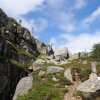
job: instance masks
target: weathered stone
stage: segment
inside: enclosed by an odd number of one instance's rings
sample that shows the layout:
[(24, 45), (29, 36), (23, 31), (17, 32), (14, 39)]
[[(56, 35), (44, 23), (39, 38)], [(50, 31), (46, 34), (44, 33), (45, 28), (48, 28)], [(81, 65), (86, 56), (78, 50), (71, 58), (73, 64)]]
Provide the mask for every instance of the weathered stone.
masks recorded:
[(31, 75), (30, 77), (26, 77), (21, 79), (17, 85), (14, 97), (13, 96), (13, 100), (18, 100), (16, 99), (17, 95), (22, 95), (27, 93), (29, 89), (31, 89), (33, 82), (33, 77)]
[(52, 80), (56, 82), (57, 80), (55, 76), (54, 77), (53, 75)]
[(62, 72), (62, 71), (65, 69), (57, 66), (48, 66), (47, 69), (47, 74), (53, 74)]
[(79, 57), (79, 53), (76, 53), (70, 57), (69, 58), (68, 60), (72, 60), (80, 58)]
[(87, 57), (87, 53), (83, 52), (80, 53), (80, 58), (84, 58)]
[(70, 68), (66, 69), (66, 71), (64, 73), (64, 77), (68, 79), (69, 81), (73, 83), (72, 73), (71, 72), (71, 68)]
[(54, 52), (55, 59), (58, 60), (63, 60), (68, 58), (68, 51), (67, 47), (63, 47), (65, 48), (60, 48)]
[(36, 60), (33, 64), (32, 63), (33, 71), (35, 71), (44, 67), (45, 61), (41, 59)]
[(92, 70), (93, 73), (97, 73), (96, 67), (97, 63), (98, 62), (91, 62), (91, 66)]
[(39, 76), (44, 76), (42, 75), (46, 74), (46, 71), (41, 70), (39, 73)]
[(85, 81), (77, 87), (76, 88), (76, 92), (81, 92), (87, 100), (94, 100), (94, 98), (98, 96), (100, 93), (100, 82), (97, 78), (97, 75), (94, 73), (93, 72), (90, 76), (90, 79), (89, 79)]
[(87, 64), (87, 60), (85, 60), (84, 59), (83, 64)]

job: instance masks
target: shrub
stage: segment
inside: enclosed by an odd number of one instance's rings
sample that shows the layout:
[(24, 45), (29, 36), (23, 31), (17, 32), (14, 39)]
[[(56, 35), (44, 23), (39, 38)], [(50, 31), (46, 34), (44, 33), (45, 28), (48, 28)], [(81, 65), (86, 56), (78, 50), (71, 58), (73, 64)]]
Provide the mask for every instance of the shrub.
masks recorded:
[(98, 44), (94, 44), (92, 48), (92, 55), (95, 60), (100, 61), (100, 43), (96, 43)]
[(83, 96), (82, 92), (74, 92), (73, 95), (74, 97), (79, 96), (83, 98), (84, 98), (84, 94)]

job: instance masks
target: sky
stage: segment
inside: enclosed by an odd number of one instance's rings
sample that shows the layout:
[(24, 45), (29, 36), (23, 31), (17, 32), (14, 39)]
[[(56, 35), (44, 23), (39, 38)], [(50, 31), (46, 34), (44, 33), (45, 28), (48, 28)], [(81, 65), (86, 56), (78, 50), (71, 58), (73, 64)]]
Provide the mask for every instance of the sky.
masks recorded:
[(54, 50), (55, 50), (62, 47), (67, 47), (69, 51), (73, 53), (82, 52), (90, 52), (92, 48), (93, 44), (98, 43), (100, 42), (100, 0), (0, 0), (0, 8), (2, 8), (9, 17), (11, 17), (15, 18), (18, 22), (21, 18), (22, 22), (22, 26), (25, 27), (27, 27), (30, 31), (31, 33), (31, 28), (34, 27), (34, 32), (32, 35), (36, 38), (40, 40), (46, 44), (52, 44)]

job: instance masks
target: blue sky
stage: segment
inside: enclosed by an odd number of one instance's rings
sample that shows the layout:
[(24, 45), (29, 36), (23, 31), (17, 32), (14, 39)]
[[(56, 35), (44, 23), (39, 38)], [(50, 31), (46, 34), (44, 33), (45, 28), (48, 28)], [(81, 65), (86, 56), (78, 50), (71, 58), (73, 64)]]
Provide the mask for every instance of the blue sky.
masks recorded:
[(56, 50), (57, 48), (64, 47), (68, 47), (69, 51), (70, 51), (73, 53), (85, 51), (89, 51), (91, 50), (94, 43), (96, 43), (100, 42), (100, 0), (0, 0), (0, 7), (6, 12), (9, 17), (13, 17), (14, 18), (18, 21), (20, 18), (22, 21), (22, 26), (27, 27), (31, 32), (31, 28), (34, 27), (35, 33), (33, 33), (33, 36), (44, 42), (45, 44), (49, 44), (53, 43), (53, 49)]

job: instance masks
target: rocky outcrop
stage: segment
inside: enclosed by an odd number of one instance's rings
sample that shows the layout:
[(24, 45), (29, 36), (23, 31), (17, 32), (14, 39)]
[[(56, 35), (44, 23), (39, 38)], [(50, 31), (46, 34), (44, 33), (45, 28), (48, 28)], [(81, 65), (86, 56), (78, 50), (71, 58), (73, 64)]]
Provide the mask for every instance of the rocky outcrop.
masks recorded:
[(76, 88), (76, 92), (81, 92), (84, 96), (85, 100), (94, 100), (94, 98), (96, 98), (100, 93), (100, 80), (97, 79), (97, 75), (95, 73), (91, 73), (90, 77), (91, 78), (87, 80), (81, 84), (77, 87)]
[[(37, 40), (33, 37), (28, 29), (19, 25), (15, 19), (11, 18), (8, 17), (2, 9), (0, 9), (0, 80), (3, 80), (1, 81), (0, 82), (0, 100), (12, 100), (16, 86), (20, 79), (27, 76), (29, 72), (28, 70), (28, 66), (30, 66), (30, 63), (35, 61), (37, 56), (39, 55), (39, 52), (43, 51), (44, 53), (49, 55), (54, 53), (53, 52), (53, 51), (51, 47), (52, 46), (46, 45), (44, 43), (36, 42), (39, 40)], [(42, 49), (45, 47), (46, 48), (46, 52)], [(38, 44), (40, 43), (40, 45)]]
[(42, 53), (42, 54), (49, 55), (53, 54), (54, 53), (52, 47), (50, 45), (46, 45), (42, 42), (40, 40), (36, 39), (36, 44), (38, 51)]
[(25, 77), (21, 79), (17, 85), (14, 97), (13, 96), (13, 100), (17, 100), (17, 96), (20, 95), (26, 94), (28, 91), (28, 90), (32, 88), (33, 81), (33, 77), (31, 76), (27, 77)]

